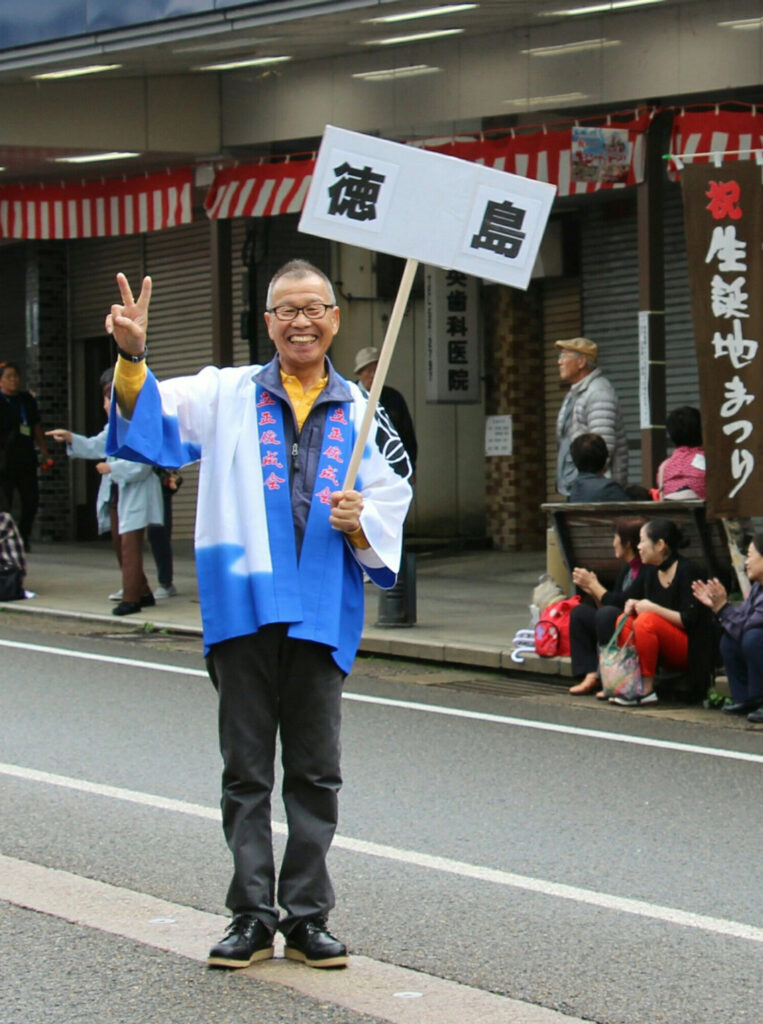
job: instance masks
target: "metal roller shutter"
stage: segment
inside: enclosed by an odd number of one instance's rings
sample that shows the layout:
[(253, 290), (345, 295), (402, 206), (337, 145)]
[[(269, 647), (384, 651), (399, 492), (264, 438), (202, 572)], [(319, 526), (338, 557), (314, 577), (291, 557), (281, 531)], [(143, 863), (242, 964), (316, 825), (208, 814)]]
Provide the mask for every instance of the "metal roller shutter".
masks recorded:
[[(69, 249), (70, 307), (71, 336), (74, 343), (99, 335), (110, 299), (117, 298), (114, 277), (117, 270), (124, 271), (136, 291), (144, 274), (150, 274), (153, 280), (150, 329), (150, 366), (159, 379), (196, 372), (212, 361), (211, 263), (208, 220), (204, 218), (192, 224), (141, 236), (74, 242)], [(198, 472), (197, 466), (184, 470), (184, 485), (173, 500), (173, 540), (187, 540), (193, 536)]]
[(666, 365), (667, 411), (682, 405), (700, 406), (699, 386), (690, 298), (687, 256), (684, 229), (682, 200), (680, 186), (676, 184), (669, 184), (665, 206), (665, 284), (666, 306)]
[[(140, 282), (143, 272), (142, 240), (140, 236), (71, 241), (67, 245), (68, 283), (68, 305), (71, 367), (69, 380), (70, 412), (67, 423), (56, 424), (87, 435), (98, 433), (104, 424), (102, 405), (98, 383), (100, 374), (113, 360), (113, 347), (105, 332), (104, 320), (111, 304), (120, 298), (114, 276), (119, 271), (124, 272), (133, 286)], [(92, 463), (72, 459), (71, 467), (71, 498), (74, 514), (75, 532), (78, 537), (94, 537), (96, 529), (94, 508), (99, 480)]]
[[(244, 310), (248, 308), (248, 294), (245, 294), (246, 286), (247, 269), (242, 259), (250, 220), (243, 218), (234, 218), (231, 223), (231, 244), (233, 311), (232, 317), (233, 327), (233, 363), (237, 366), (250, 364), (249, 337), (241, 337), (241, 317)], [(249, 316), (255, 316), (257, 311), (249, 310)]]
[(599, 365), (615, 387), (625, 419), (629, 445), (629, 478), (631, 482), (639, 482), (641, 461), (638, 382), (638, 277), (636, 209), (635, 198), (601, 204), (591, 208), (582, 221), (582, 314), (583, 334), (599, 345)]
[[(195, 373), (212, 362), (212, 285), (209, 224), (205, 218), (192, 224), (144, 236), (146, 273), (151, 275), (153, 282), (150, 329), (150, 358), (152, 370), (159, 379)], [(183, 469), (184, 485), (173, 500), (173, 541), (193, 538), (198, 477), (198, 465)]]
[(133, 235), (120, 238), (109, 238), (77, 241), (70, 243), (68, 248), (70, 333), (73, 340), (78, 341), (104, 334), (104, 319), (111, 302), (120, 301), (114, 275), (119, 271), (125, 273), (132, 286), (139, 284), (143, 274), (142, 236)]
[(543, 330), (545, 393), (546, 398), (545, 417), (546, 485), (547, 500), (559, 499), (555, 486), (556, 464), (556, 447), (555, 430), (557, 416), (566, 392), (560, 383), (557, 361), (558, 350), (554, 346), (555, 340), (577, 336), (580, 332), (580, 282), (578, 278), (560, 278), (543, 281)]
[[(594, 208), (584, 217), (582, 227), (582, 279), (583, 333), (599, 345), (601, 367), (616, 388), (625, 417), (629, 443), (629, 482), (640, 482), (641, 469), (638, 356), (638, 267), (635, 196), (631, 202), (621, 200)], [(690, 307), (690, 300), (680, 188), (668, 185), (664, 209), (666, 371), (667, 410), (683, 404), (699, 405), (699, 390)]]

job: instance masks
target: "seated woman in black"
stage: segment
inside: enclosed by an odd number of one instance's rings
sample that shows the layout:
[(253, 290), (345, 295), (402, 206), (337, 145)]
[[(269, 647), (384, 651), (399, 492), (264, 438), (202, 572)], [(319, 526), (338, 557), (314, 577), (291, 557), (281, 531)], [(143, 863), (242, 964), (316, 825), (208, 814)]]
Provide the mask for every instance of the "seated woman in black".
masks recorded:
[(643, 567), (626, 601), (624, 613), (628, 618), (618, 640), (620, 647), (632, 637), (639, 657), (643, 688), (641, 697), (634, 698), (614, 697), (615, 704), (629, 707), (656, 703), (658, 698), (654, 688), (654, 680), (658, 666), (688, 674), (688, 697), (693, 700), (702, 699), (711, 681), (715, 661), (714, 654), (715, 637), (711, 615), (692, 593), (692, 583), (703, 576), (701, 568), (679, 554), (679, 549), (685, 545), (679, 527), (671, 520), (659, 518), (650, 521), (642, 528), (638, 548)]
[(641, 568), (641, 561), (637, 549), (641, 528), (646, 521), (641, 517), (623, 516), (614, 521), (613, 549), (616, 557), (626, 563), (614, 587), (609, 590), (602, 585), (593, 571), (582, 568), (574, 568), (572, 576), (575, 585), (593, 598), (597, 607), (582, 603), (571, 610), (570, 635), (572, 670), (574, 676), (583, 680), (570, 688), (570, 693), (577, 695), (591, 693), (599, 689), (598, 660), (598, 645), (606, 644), (612, 636), (617, 618), (624, 607), (627, 595)]
[(723, 630), (720, 642), (720, 649), (731, 692), (732, 702), (721, 709), (728, 714), (747, 714), (749, 722), (763, 723), (763, 531), (757, 531), (753, 536), (748, 548), (745, 567), (752, 584), (751, 590), (740, 606), (729, 605), (726, 589), (717, 578), (706, 581), (695, 581), (692, 588), (695, 597), (714, 612)]

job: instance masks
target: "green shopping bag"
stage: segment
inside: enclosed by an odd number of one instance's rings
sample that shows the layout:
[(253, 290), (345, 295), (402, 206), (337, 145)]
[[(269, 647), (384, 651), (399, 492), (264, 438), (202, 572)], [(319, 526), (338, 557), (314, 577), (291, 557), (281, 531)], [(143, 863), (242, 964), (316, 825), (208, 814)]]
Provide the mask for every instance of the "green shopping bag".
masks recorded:
[(633, 633), (622, 647), (618, 647), (618, 638), (629, 616), (622, 615), (615, 631), (607, 644), (601, 647), (599, 653), (599, 669), (602, 688), (607, 697), (620, 697), (630, 700), (642, 696), (643, 690), (638, 654), (633, 643)]

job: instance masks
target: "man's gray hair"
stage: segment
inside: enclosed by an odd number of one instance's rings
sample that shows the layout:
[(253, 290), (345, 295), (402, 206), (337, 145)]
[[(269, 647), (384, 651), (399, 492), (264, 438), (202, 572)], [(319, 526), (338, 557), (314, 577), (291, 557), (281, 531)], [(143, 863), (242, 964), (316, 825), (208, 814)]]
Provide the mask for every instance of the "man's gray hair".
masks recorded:
[(332, 283), (325, 273), (308, 261), (301, 259), (295, 259), (288, 262), (276, 271), (271, 280), (267, 291), (266, 306), (268, 310), (272, 307), (272, 297), (275, 286), (280, 279), (286, 277), (299, 279), (310, 276), (317, 276), (323, 281), (327, 289), (332, 305), (336, 305), (335, 293)]

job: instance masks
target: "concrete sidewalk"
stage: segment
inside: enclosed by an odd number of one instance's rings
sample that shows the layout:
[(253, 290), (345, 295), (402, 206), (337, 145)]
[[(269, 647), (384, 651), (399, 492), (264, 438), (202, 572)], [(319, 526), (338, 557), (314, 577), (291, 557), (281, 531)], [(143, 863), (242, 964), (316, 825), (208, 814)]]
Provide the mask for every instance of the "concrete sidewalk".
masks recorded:
[[(526, 673), (530, 671), (566, 678), (569, 673), (568, 660), (528, 658), (522, 666), (511, 660), (511, 641), (518, 629), (529, 627), (531, 594), (540, 574), (545, 571), (545, 552), (448, 551), (417, 555), (417, 624), (411, 627), (378, 627), (380, 590), (368, 583), (364, 588), (366, 605), (365, 624), (361, 646), (363, 652)], [(201, 634), (200, 614), (192, 550), (189, 544), (175, 546), (175, 583), (179, 596), (161, 601), (143, 613), (115, 620), (108, 595), (120, 587), (120, 575), (110, 543), (36, 544), (28, 557), (27, 589), (37, 594), (33, 599), (0, 606), (29, 614), (51, 613), (136, 626), (150, 623), (158, 628)], [(153, 561), (148, 550), (144, 559), (150, 582), (155, 583)]]

